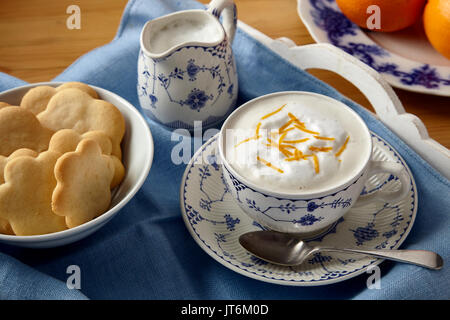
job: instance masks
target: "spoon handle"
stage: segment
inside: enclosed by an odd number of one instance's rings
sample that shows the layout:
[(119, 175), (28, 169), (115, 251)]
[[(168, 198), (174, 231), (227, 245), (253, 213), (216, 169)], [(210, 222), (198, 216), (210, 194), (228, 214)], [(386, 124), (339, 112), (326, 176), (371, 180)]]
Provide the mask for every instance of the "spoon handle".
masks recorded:
[(432, 269), (437, 270), (441, 269), (443, 265), (443, 260), (441, 256), (433, 252), (424, 250), (369, 250), (349, 249), (327, 248), (316, 248), (316, 250), (323, 251), (345, 252), (370, 255), (375, 257), (402, 262), (409, 263)]

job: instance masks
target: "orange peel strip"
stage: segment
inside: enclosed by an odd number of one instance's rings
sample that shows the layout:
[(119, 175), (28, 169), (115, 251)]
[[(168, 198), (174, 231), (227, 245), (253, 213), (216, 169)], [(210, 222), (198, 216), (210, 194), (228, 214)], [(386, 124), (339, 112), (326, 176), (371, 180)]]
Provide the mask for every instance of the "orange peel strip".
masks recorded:
[(261, 136), (259, 135), (259, 131), (261, 126), (261, 122), (259, 122), (256, 127), (255, 136), (245, 139), (237, 144), (236, 143), (235, 148), (237, 147), (243, 143), (247, 142), (251, 140), (256, 140), (260, 138)]
[(294, 122), (300, 126), (305, 127), (305, 124), (299, 120), (296, 116), (291, 113), (288, 113), (288, 115), (291, 119)]
[(308, 148), (312, 151), (325, 152), (331, 151), (332, 149), (332, 147), (319, 147), (311, 146)]
[(280, 147), (285, 148), (298, 149), (296, 147), (288, 144), (283, 144), (281, 145), (280, 146)]
[(242, 144), (243, 143), (247, 142), (251, 140), (256, 140), (260, 138), (262, 136), (255, 136), (248, 138), (242, 141), (235, 145), (235, 148)]
[(335, 155), (337, 157), (339, 157), (346, 148), (348, 142), (350, 137), (348, 135), (344, 143), (339, 150)]
[(334, 140), (336, 139), (331, 137), (330, 137), (314, 136), (314, 138), (321, 140), (335, 141)]
[(285, 140), (282, 142), (286, 143), (290, 143), (292, 144), (305, 142), (309, 140), (309, 138), (303, 138), (305, 139), (293, 140)]
[(291, 152), (280, 146), (279, 149), (280, 152), (287, 157), (289, 157), (293, 155), (292, 152)]
[(257, 160), (261, 162), (267, 166), (281, 173), (283, 173), (285, 172), (281, 169), (273, 165), (269, 162), (263, 159), (258, 156), (257, 155)]
[(292, 127), (287, 129), (286, 129), (281, 132), (278, 133), (283, 133), (288, 132), (295, 129), (296, 128)]
[(316, 135), (320, 134), (320, 133), (313, 131), (307, 129), (298, 125), (299, 124), (294, 124), (294, 127), (304, 132), (312, 134), (316, 134)]
[(285, 149), (286, 145), (280, 145), (273, 141), (269, 138), (267, 138), (267, 141), (271, 144), (264, 144), (269, 147), (274, 147), (278, 149), (281, 153), (287, 157), (292, 156), (292, 153), (289, 151)]
[(285, 159), (285, 161), (295, 161), (304, 160), (313, 155), (305, 155), (299, 150), (295, 148), (293, 157)]
[(320, 171), (319, 161), (318, 158), (316, 154), (311, 155), (313, 156), (313, 159), (315, 171), (317, 173), (321, 172)]
[(280, 134), (285, 132), (285, 129), (289, 127), (289, 126), (295, 121), (291, 119), (292, 120), (290, 120), (282, 126), (280, 127), (278, 131)]
[(256, 129), (255, 136), (259, 136), (259, 131), (261, 126), (261, 122), (259, 122), (256, 127)]
[(288, 132), (285, 132), (281, 134), (279, 138), (278, 144), (280, 145), (282, 144), (284, 139), (286, 136)]
[(274, 111), (268, 114), (267, 114), (260, 119), (262, 120), (266, 119), (275, 114), (281, 111), (286, 105), (287, 104), (282, 105), (281, 107)]

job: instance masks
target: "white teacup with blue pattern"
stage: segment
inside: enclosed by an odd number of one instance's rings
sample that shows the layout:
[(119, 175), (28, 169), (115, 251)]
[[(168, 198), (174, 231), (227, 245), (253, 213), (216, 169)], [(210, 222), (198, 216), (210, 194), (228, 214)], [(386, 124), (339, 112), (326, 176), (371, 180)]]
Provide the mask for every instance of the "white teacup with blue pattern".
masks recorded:
[[(221, 121), (234, 109), (237, 97), (238, 87), (237, 73), (231, 45), (233, 40), (237, 22), (236, 8), (232, 0), (213, 0), (209, 5), (207, 10), (186, 10), (173, 13), (147, 22), (142, 31), (140, 41), (141, 48), (138, 60), (138, 84), (137, 88), (140, 104), (147, 116), (171, 128), (184, 128), (192, 130), (196, 121), (201, 123), (203, 127), (209, 126)], [(219, 19), (223, 10), (223, 26)]]
[[(399, 201), (407, 194), (408, 178), (401, 164), (388, 161), (372, 161), (372, 141), (370, 133), (364, 121), (349, 107), (329, 97), (309, 92), (280, 92), (263, 96), (249, 101), (234, 111), (223, 124), (218, 141), (220, 160), (223, 166), (224, 178), (238, 204), (253, 220), (270, 229), (282, 232), (299, 233), (315, 232), (326, 227), (339, 219), (358, 201), (359, 206), (373, 201)], [(383, 192), (382, 187), (360, 197), (367, 179), (378, 173), (387, 173), (400, 181), (400, 188), (394, 192)], [(243, 129), (248, 129), (247, 137), (236, 133)], [(240, 163), (236, 162), (237, 157), (245, 162)], [(247, 149), (242, 145), (249, 145)]]

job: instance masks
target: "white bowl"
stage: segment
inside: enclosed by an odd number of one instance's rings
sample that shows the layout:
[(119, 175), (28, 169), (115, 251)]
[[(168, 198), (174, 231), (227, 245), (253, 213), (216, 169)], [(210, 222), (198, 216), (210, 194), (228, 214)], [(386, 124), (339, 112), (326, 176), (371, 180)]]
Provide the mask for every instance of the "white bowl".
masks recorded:
[[(16, 236), (0, 234), (0, 242), (11, 245), (34, 248), (46, 248), (55, 247), (68, 244), (79, 240), (93, 233), (103, 226), (125, 206), (133, 197), (143, 184), (147, 177), (152, 163), (154, 151), (154, 146), (152, 136), (147, 123), (135, 107), (127, 101), (119, 96), (107, 90), (95, 86), (91, 86), (98, 94), (100, 98), (113, 104), (120, 110), (124, 117), (126, 125), (126, 131), (122, 143), (123, 161), (126, 171), (125, 176), (121, 184), (114, 190), (110, 208), (109, 210), (100, 216), (84, 224), (71, 229), (49, 234), (29, 236)], [(0, 101), (6, 102), (13, 105), (19, 105), (22, 97), (28, 90), (36, 86), (45, 85), (55, 87), (60, 85), (64, 82), (43, 82), (23, 86), (8, 90), (0, 93)]]

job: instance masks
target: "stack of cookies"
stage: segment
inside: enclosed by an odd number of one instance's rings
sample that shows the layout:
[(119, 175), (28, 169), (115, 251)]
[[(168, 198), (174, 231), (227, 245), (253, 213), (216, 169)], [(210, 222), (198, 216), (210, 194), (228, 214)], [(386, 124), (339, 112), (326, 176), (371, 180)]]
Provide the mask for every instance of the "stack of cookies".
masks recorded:
[(109, 209), (111, 198), (111, 190), (120, 184), (126, 173), (122, 161), (121, 142), (125, 132), (125, 121), (120, 111), (112, 104), (99, 98), (95, 90), (85, 84), (77, 82), (69, 82), (55, 88), (47, 86), (38, 86), (28, 91), (24, 96), (19, 106), (11, 106), (4, 102), (0, 102), (0, 233), (19, 236), (45, 234), (60, 231), (78, 226), (93, 219)]

